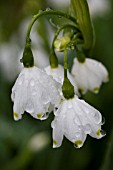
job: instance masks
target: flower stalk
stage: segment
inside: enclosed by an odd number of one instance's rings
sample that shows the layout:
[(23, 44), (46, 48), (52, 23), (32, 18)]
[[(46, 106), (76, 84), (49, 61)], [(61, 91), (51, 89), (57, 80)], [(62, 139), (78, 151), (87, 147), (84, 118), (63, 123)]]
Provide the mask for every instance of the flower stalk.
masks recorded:
[(71, 21), (78, 30), (79, 28), (77, 24), (76, 19), (70, 15), (69, 14), (58, 11), (55, 11), (50, 9), (48, 10), (47, 8), (47, 10), (39, 12), (38, 14), (34, 15), (32, 19), (31, 20), (30, 24), (29, 24), (26, 36), (26, 41), (29, 39), (31, 30), (33, 25), (38, 18), (45, 15), (52, 15), (61, 16)]
[(62, 88), (63, 96), (64, 94), (65, 99), (69, 100), (69, 99), (73, 98), (75, 93), (74, 92), (74, 86), (73, 86), (68, 78), (67, 73), (68, 66), (67, 59), (68, 49), (66, 48), (64, 52), (64, 80)]

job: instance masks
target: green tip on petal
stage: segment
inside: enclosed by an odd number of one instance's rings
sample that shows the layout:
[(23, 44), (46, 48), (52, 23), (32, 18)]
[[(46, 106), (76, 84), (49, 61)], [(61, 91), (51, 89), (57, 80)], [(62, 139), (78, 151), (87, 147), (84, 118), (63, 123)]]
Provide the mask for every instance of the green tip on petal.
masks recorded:
[(18, 118), (19, 117), (18, 113), (14, 112), (13, 114), (15, 118)]
[(53, 148), (56, 148), (57, 146), (57, 142), (54, 138), (53, 140)]
[(100, 128), (96, 133), (98, 137), (99, 135), (100, 137), (101, 133)]
[(74, 147), (76, 148), (80, 148), (82, 145), (82, 141), (80, 140), (78, 140), (74, 142)]
[(42, 116), (41, 112), (40, 114), (39, 112), (37, 115), (37, 119), (38, 117), (40, 119)]
[(84, 89), (83, 88), (79, 88), (79, 92), (84, 94)]
[(96, 134), (98, 135), (96, 136), (102, 137), (106, 135), (106, 132), (105, 131), (101, 129), (102, 130), (98, 129), (100, 130), (97, 130)]
[(55, 140), (53, 140), (53, 145), (57, 145), (57, 141)]
[(96, 87), (93, 89), (94, 93), (98, 93), (99, 91), (99, 87)]

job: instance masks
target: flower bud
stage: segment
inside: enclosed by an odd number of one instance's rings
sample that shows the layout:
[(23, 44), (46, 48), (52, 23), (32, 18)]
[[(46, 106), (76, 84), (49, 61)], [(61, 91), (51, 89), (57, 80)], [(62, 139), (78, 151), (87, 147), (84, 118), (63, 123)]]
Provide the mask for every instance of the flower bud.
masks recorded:
[(54, 45), (55, 49), (60, 52), (64, 51), (64, 50), (70, 42), (71, 40), (72, 39), (68, 36), (64, 36), (55, 40)]

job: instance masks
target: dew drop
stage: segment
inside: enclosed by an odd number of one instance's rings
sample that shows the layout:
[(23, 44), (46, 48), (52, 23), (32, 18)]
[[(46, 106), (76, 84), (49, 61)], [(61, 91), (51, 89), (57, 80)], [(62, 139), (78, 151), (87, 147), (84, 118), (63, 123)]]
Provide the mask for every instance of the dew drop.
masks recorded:
[(45, 9), (47, 10), (45, 11), (49, 11), (53, 9), (49, 7)]
[(70, 102), (68, 105), (69, 110), (70, 109), (72, 108), (72, 104)]
[(63, 18), (61, 17), (63, 16), (58, 16), (59, 19)]
[(83, 126), (81, 125), (80, 126), (79, 124), (78, 129), (80, 132), (83, 128)]
[(42, 94), (41, 98), (44, 104), (50, 103), (49, 102), (49, 96), (48, 98), (47, 94)]
[(45, 120), (49, 117), (49, 113), (45, 113), (40, 119), (41, 120)]
[(97, 112), (95, 112), (93, 116), (94, 118), (96, 123), (99, 124), (101, 121), (101, 115)]
[(75, 136), (77, 137), (75, 138), (80, 138), (81, 134), (80, 132), (76, 132)]
[(85, 109), (85, 112), (88, 114), (91, 112), (87, 109)]
[(74, 123), (78, 125), (81, 125), (80, 122), (79, 118), (77, 116), (74, 120)]
[(55, 119), (53, 122), (52, 120), (51, 127), (54, 128), (55, 128), (56, 124), (56, 123)]
[(84, 127), (84, 132), (87, 134), (91, 133), (91, 128), (90, 124), (86, 124)]
[(25, 111), (31, 114), (33, 114), (34, 110), (33, 106), (30, 102), (29, 104), (27, 104)]
[(74, 147), (76, 148), (80, 148), (82, 145), (82, 141), (80, 140), (78, 140), (74, 142)]
[(30, 86), (32, 86), (32, 88), (35, 84), (34, 80), (31, 80), (30, 82)]
[(19, 85), (23, 85), (22, 84), (24, 77), (22, 74), (18, 83)]
[[(39, 10), (38, 13), (42, 13), (43, 11), (44, 10)], [(34, 15), (34, 17), (35, 17), (35, 16)]]
[(59, 109), (56, 107), (55, 106), (54, 111), (57, 111)]
[(20, 80), (18, 84), (21, 85), (22, 85), (22, 81)]
[(104, 136), (106, 135), (106, 132), (104, 130), (100, 130), (101, 135)]

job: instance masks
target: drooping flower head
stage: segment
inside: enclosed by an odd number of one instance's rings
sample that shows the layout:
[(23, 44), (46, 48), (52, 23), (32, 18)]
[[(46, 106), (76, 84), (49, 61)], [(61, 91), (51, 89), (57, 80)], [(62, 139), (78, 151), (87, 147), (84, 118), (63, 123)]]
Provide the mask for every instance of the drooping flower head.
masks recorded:
[(72, 69), (72, 75), (74, 76), (79, 89), (80, 89), (80, 91), (84, 94), (89, 90), (95, 93), (98, 93), (100, 87), (102, 83), (103, 82), (107, 82), (108, 80), (108, 74), (107, 70), (102, 63), (99, 62), (93, 59), (86, 58), (84, 62), (79, 62), (77, 58), (76, 59), (75, 57), (74, 62)]
[[(55, 80), (61, 85), (59, 91), (60, 89), (60, 93), (62, 91), (62, 87), (64, 79), (64, 70), (63, 66), (59, 64), (58, 67), (54, 68), (51, 68), (51, 66), (46, 67), (45, 70), (48, 75), (52, 76), (54, 80)], [(73, 77), (69, 72), (68, 70), (67, 73), (67, 74), (70, 81), (74, 87), (75, 94), (78, 94), (78, 91), (75, 79)]]
[(91, 106), (83, 100), (81, 100), (76, 96), (75, 95), (73, 99), (65, 100), (61, 103), (60, 107), (54, 112), (55, 116), (55, 118), (52, 123), (53, 133), (53, 147), (55, 148), (61, 146), (62, 142), (64, 136), (73, 143), (74, 143), (74, 146), (78, 148), (82, 147), (87, 136), (88, 133), (91, 137), (93, 137), (99, 139), (105, 135), (104, 131), (102, 130), (101, 129), (102, 121), (102, 117), (100, 112)]
[(14, 103), (13, 112), (14, 110), (14, 119), (16, 120), (21, 119), (22, 115), (24, 112), (25, 111), (29, 113), (35, 118), (39, 119), (43, 119), (46, 118), (46, 112), (49, 112), (49, 107), (50, 109), (51, 104), (54, 105), (58, 103), (60, 99), (59, 93), (57, 89), (58, 89), (58, 83), (46, 74), (45, 72), (34, 66), (35, 67), (25, 68), (23, 69), (20, 74), (16, 81), (16, 82), (12, 89), (12, 100)]

